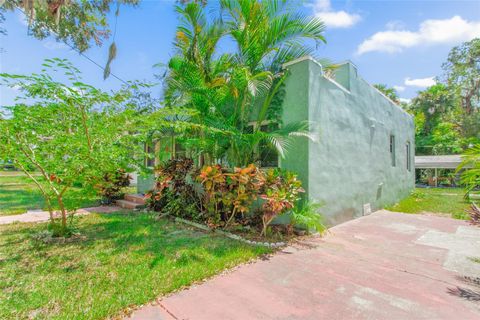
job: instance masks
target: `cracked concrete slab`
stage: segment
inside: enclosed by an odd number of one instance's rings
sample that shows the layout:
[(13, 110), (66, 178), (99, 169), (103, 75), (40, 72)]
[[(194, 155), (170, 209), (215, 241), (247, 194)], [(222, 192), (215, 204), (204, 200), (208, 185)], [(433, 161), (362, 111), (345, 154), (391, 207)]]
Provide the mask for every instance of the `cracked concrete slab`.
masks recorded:
[(333, 227), (325, 238), (310, 238), (307, 245), (294, 244), (278, 252), (268, 259), (242, 266), (233, 271), (164, 298), (159, 303), (142, 308), (132, 314), (129, 319), (229, 319), (233, 320), (256, 319), (403, 319), (480, 319), (480, 302), (471, 300), (471, 292), (480, 291), (480, 287), (464, 280), (463, 276), (475, 277), (478, 266), (468, 256), (479, 255), (480, 229), (468, 226), (467, 222), (441, 217), (395, 213), (382, 210), (361, 218)]
[(443, 248), (449, 251), (443, 265), (447, 269), (469, 277), (480, 277), (480, 263), (474, 261), (474, 258), (480, 258), (480, 228), (469, 226), (459, 226), (455, 233), (447, 233), (434, 230), (429, 230), (415, 242), (433, 247)]

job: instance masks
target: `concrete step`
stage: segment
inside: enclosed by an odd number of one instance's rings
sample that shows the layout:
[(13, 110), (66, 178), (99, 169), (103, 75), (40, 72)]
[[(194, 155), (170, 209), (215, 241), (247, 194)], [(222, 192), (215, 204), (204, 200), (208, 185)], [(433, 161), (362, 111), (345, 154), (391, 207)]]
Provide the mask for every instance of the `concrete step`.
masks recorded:
[(144, 205), (134, 202), (126, 200), (116, 200), (116, 204), (122, 208), (127, 209), (133, 209), (142, 208)]
[(145, 199), (143, 195), (139, 194), (127, 194), (124, 196), (124, 200), (137, 203), (143, 205), (145, 204)]

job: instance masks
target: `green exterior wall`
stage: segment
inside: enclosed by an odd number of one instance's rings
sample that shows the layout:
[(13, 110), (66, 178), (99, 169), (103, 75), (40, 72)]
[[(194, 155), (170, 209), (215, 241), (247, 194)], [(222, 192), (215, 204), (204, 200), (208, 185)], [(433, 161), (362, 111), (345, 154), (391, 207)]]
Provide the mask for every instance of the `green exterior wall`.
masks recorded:
[[(306, 120), (310, 121), (310, 131), (317, 137), (314, 141), (298, 137), (284, 159), (280, 159), (280, 167), (297, 173), (306, 191), (305, 195), (306, 199), (324, 204), (322, 211), (328, 223), (333, 225), (364, 215), (364, 205), (369, 204), (372, 211), (394, 203), (408, 195), (414, 186), (414, 127), (413, 118), (358, 75), (355, 65), (348, 63), (340, 65), (329, 79), (323, 73), (321, 65), (308, 56), (284, 65), (290, 72), (285, 84), (286, 93), (283, 103), (282, 119), (284, 124)], [(140, 176), (138, 180), (138, 192), (143, 193), (153, 187), (153, 176)], [(396, 144), (395, 153), (396, 166), (391, 166), (390, 135), (394, 135)], [(411, 170), (407, 171), (406, 142), (410, 143), (410, 155)]]
[[(283, 110), (282, 119), (283, 124), (302, 121), (309, 120), (309, 75), (309, 65), (306, 63), (300, 63), (289, 66), (289, 75), (285, 82), (285, 95), (282, 107)], [(302, 182), (303, 187), (308, 191), (309, 183), (309, 161), (308, 157), (309, 149), (309, 140), (303, 137), (294, 137), (295, 141), (291, 145), (285, 158), (279, 160), (280, 167), (289, 170), (298, 174), (298, 177)]]
[[(283, 105), (283, 120), (285, 124), (301, 120), (310, 120), (310, 131), (318, 138), (314, 141), (303, 139), (297, 143), (281, 161), (281, 167), (298, 173), (307, 191), (306, 195), (309, 200), (324, 203), (323, 213), (330, 224), (335, 224), (364, 215), (364, 205), (369, 204), (372, 211), (396, 202), (409, 194), (414, 186), (414, 127), (413, 118), (381, 93), (358, 76), (356, 68), (352, 63), (342, 64), (330, 79), (324, 76), (320, 65), (311, 58), (307, 57), (290, 63), (285, 66), (291, 72), (286, 82), (286, 93)], [(390, 135), (394, 135), (396, 144), (395, 153), (396, 166), (391, 166)], [(411, 171), (407, 170), (406, 142), (410, 143), (410, 157)]]
[[(155, 145), (156, 154), (155, 159), (155, 165), (159, 164), (172, 158), (171, 156), (173, 141), (171, 137), (164, 137), (156, 140)], [(155, 176), (153, 172), (153, 168), (151, 168), (150, 173), (144, 173), (139, 175), (137, 179), (137, 193), (144, 194), (149, 191), (153, 189), (155, 184)]]

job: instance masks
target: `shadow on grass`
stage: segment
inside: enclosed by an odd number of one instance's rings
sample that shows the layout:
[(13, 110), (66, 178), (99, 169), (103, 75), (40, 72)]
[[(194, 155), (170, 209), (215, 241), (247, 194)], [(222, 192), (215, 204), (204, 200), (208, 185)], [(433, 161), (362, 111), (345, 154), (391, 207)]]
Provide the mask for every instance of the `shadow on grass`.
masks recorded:
[(223, 257), (233, 250), (246, 245), (234, 240), (228, 239), (221, 236), (208, 233), (165, 219), (156, 220), (152, 214), (126, 212), (102, 215), (103, 222), (97, 223), (92, 227), (79, 229), (80, 233), (86, 236), (86, 240), (78, 242), (78, 246), (89, 247), (100, 241), (105, 241), (109, 243), (111, 249), (117, 254), (128, 251), (138, 254), (153, 256), (152, 265), (156, 265), (161, 260), (168, 257), (181, 264), (192, 262), (201, 262), (205, 259), (194, 252), (201, 247), (204, 252), (216, 257)]
[(11, 213), (23, 213), (30, 209), (41, 209), (44, 205), (44, 200), (40, 193), (33, 190), (26, 185), (20, 186), (8, 186), (0, 188), (0, 215), (4, 214), (3, 215)]
[[(54, 247), (58, 248), (67, 247), (71, 250), (82, 252), (93, 250), (100, 246), (108, 248), (109, 255), (120, 255), (127, 252), (137, 255), (150, 257), (150, 267), (155, 267), (162, 261), (166, 259), (174, 262), (179, 265), (184, 265), (195, 262), (203, 262), (206, 256), (221, 258), (230, 254), (240, 248), (245, 248), (260, 253), (271, 253), (268, 249), (260, 247), (252, 247), (234, 240), (218, 235), (203, 232), (166, 219), (156, 220), (153, 215), (144, 213), (117, 212), (105, 214), (93, 214), (89, 216), (74, 218), (74, 226), (82, 237), (64, 242), (49, 243), (45, 244), (33, 239), (34, 235), (46, 229), (46, 223), (36, 225), (31, 228), (21, 227), (2, 231), (3, 235), (7, 238), (1, 246), (17, 246), (29, 238), (31, 246), (25, 247), (22, 254), (38, 254), (44, 251), (48, 251)], [(267, 259), (266, 255), (261, 259)], [(95, 222), (91, 223), (92, 218)]]
[[(0, 187), (0, 215), (21, 214), (29, 210), (41, 209), (45, 209), (45, 201), (39, 190), (36, 189), (30, 185), (17, 185), (13, 186)], [(70, 189), (65, 196), (65, 205), (70, 208), (78, 208), (94, 206), (100, 203), (96, 196), (84, 194), (81, 189)]]

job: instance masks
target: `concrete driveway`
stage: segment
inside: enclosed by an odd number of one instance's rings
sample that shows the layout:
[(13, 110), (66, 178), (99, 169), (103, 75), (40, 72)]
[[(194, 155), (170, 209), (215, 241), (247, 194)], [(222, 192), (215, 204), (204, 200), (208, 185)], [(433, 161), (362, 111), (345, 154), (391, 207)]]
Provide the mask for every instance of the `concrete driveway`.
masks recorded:
[(188, 319), (192, 320), (233, 319), (408, 319), (480, 319), (480, 262), (474, 262), (474, 257), (480, 258), (480, 228), (471, 227), (465, 222), (436, 216), (414, 215), (379, 211), (369, 216), (354, 220), (330, 229), (330, 234), (323, 238), (312, 238), (305, 242), (295, 244), (265, 260), (242, 266), (233, 271), (165, 298), (153, 305), (146, 306), (132, 314), (131, 319)]

